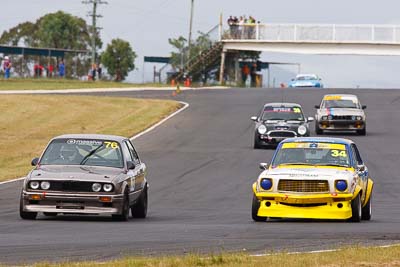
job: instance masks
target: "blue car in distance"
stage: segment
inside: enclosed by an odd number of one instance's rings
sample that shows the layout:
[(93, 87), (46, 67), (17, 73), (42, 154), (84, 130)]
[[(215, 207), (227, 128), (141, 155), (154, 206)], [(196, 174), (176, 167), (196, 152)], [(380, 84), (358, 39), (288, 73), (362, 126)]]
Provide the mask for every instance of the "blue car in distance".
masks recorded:
[(317, 75), (313, 74), (298, 74), (294, 80), (293, 78), (289, 84), (289, 87), (310, 87), (323, 88), (323, 85), (320, 78)]

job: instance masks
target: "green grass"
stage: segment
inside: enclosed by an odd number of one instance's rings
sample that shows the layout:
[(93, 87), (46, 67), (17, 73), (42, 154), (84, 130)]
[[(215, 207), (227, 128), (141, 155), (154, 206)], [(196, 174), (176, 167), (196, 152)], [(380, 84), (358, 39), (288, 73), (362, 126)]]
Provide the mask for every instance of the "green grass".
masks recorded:
[(124, 98), (78, 96), (18, 95), (1, 95), (0, 107), (0, 181), (26, 175), (31, 168), (30, 163), (32, 158), (39, 156), (51, 138), (58, 135), (70, 133), (91, 133), (120, 135), (130, 137), (156, 123), (180, 107), (180, 103), (173, 101)]
[(150, 83), (146, 84), (141, 84), (125, 83), (109, 81), (83, 81), (64, 79), (55, 79), (57, 78), (49, 79), (44, 78), (34, 79), (24, 79), (12, 78), (6, 80), (0, 77), (0, 91), (3, 90), (46, 90), (69, 89), (79, 89), (102, 88), (117, 88), (150, 87), (166, 87), (169, 85), (163, 84), (154, 84)]
[(337, 267), (341, 266), (362, 267), (383, 267), (400, 266), (400, 245), (391, 247), (385, 248), (370, 247), (368, 248), (358, 247), (350, 247), (334, 252), (312, 253), (291, 254), (281, 253), (272, 254), (268, 256), (253, 257), (246, 254), (230, 254), (212, 255), (208, 256), (204, 255), (173, 256), (157, 257), (131, 257), (105, 262), (89, 262), (47, 263), (40, 263), (33, 266), (37, 267), (51, 267), (55, 266), (60, 267), (70, 266), (79, 267), (106, 266), (125, 267), (129, 266), (146, 267), (205, 267), (209, 266), (216, 267), (250, 267), (267, 266), (272, 267), (276, 266), (293, 267)]

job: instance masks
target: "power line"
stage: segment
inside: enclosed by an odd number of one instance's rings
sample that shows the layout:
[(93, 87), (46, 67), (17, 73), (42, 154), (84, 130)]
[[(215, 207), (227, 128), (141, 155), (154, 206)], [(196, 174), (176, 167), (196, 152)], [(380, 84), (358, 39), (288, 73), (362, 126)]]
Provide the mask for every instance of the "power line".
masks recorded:
[(91, 60), (92, 64), (95, 64), (96, 62), (96, 42), (97, 30), (100, 30), (101, 28), (96, 26), (96, 22), (97, 18), (102, 17), (101, 15), (97, 14), (97, 5), (104, 4), (108, 4), (107, 2), (100, 0), (86, 0), (81, 2), (84, 4), (91, 4), (93, 5), (92, 10), (92, 12), (90, 12), (89, 11), (88, 16), (92, 17), (92, 31), (91, 40), (92, 52), (92, 56)]

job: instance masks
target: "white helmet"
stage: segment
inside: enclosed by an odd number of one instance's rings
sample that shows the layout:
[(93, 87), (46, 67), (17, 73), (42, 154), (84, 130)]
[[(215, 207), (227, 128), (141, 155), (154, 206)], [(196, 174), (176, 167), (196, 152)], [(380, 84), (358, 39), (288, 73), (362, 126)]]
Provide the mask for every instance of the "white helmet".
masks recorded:
[(3, 59), (8, 60), (9, 60), (9, 57), (8, 56), (4, 56), (6, 57)]

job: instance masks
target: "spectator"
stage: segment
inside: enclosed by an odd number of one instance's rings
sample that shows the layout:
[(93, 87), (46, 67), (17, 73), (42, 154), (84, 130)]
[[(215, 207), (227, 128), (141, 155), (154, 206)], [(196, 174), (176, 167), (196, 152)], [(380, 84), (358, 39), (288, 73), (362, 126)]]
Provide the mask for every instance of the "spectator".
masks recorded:
[(6, 80), (7, 79), (11, 77), (10, 76), (12, 64), (8, 56), (5, 56), (3, 63), (4, 76)]
[(250, 69), (247, 64), (248, 63), (244, 63), (243, 67), (242, 68), (242, 81), (244, 86), (246, 83), (247, 78), (250, 73)]
[(238, 31), (238, 39), (241, 39), (242, 38), (245, 26), (245, 21), (243, 17), (241, 16), (240, 15), (238, 26), (239, 24)]
[(234, 20), (232, 16), (229, 16), (228, 20), (227, 21), (228, 27), (229, 25), (230, 33), (230, 38), (233, 39), (234, 33), (233, 24), (234, 26)]
[(98, 77), (99, 81), (102, 77), (102, 65), (103, 64), (99, 63), (97, 69)]
[(252, 87), (256, 87), (256, 83), (257, 71), (257, 64), (255, 63), (253, 63), (250, 69), (250, 86)]
[(238, 27), (239, 21), (239, 20), (236, 15), (233, 19), (233, 27), (232, 25), (233, 29), (234, 39), (237, 39), (238, 37), (238, 31), (239, 25)]
[(90, 74), (93, 81), (95, 81), (96, 77), (97, 67), (95, 63), (93, 64), (92, 65), (90, 73), (91, 71), (91, 74)]
[(34, 65), (34, 77), (37, 78), (40, 76), (39, 73), (39, 64), (36, 62)]
[(253, 17), (251, 16), (249, 16), (249, 18), (247, 22), (247, 27), (248, 29), (246, 38), (248, 39), (252, 39), (254, 38), (254, 34), (255, 30), (254, 29), (255, 25), (255, 21)]
[(50, 63), (47, 68), (47, 77), (51, 78), (53, 75), (54, 68), (52, 64)]
[(62, 78), (65, 76), (65, 65), (63, 59), (61, 59), (59, 64), (58, 67), (59, 77)]

